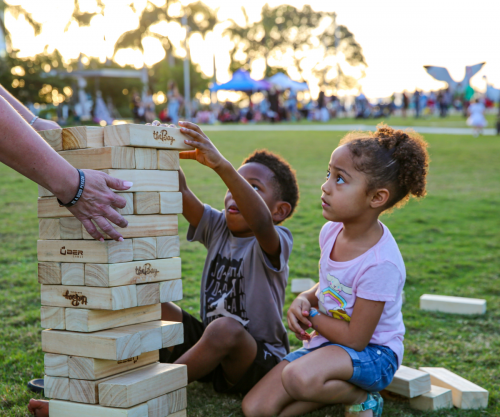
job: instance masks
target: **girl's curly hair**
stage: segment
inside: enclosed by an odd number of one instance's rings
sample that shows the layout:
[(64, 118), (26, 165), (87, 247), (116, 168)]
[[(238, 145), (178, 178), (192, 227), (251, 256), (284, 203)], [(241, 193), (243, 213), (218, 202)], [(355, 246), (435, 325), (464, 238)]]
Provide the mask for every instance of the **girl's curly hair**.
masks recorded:
[(426, 149), (428, 145), (421, 136), (413, 131), (396, 130), (384, 124), (379, 124), (375, 133), (352, 132), (348, 134), (341, 140), (340, 145), (346, 145), (353, 156), (354, 165), (357, 170), (366, 174), (368, 178), (368, 191), (378, 188), (387, 187), (391, 194), (385, 208), (401, 207), (409, 200), (410, 196), (421, 197), (426, 196), (426, 178), (428, 171), (429, 157)]

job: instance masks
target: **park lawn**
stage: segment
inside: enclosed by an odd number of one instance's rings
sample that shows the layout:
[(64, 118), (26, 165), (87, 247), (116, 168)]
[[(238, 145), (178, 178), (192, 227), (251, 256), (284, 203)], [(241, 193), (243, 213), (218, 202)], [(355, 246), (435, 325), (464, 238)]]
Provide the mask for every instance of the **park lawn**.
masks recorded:
[[(500, 142), (496, 137), (473, 138), (464, 136), (426, 135), (432, 160), (427, 197), (421, 201), (413, 201), (404, 208), (381, 218), (392, 232), (400, 246), (407, 267), (406, 300), (403, 309), (406, 328), (404, 365), (413, 366), (444, 366), (490, 391), (489, 409), (481, 411), (450, 410), (427, 414), (412, 410), (406, 403), (386, 402), (384, 416), (500, 416), (500, 375), (498, 363), (500, 355), (500, 218), (499, 214)], [(0, 416), (26, 416), (26, 403), (32, 395), (26, 389), (27, 380), (43, 376), (43, 354), (41, 350), (39, 313), (40, 303), (36, 272), (36, 245), (37, 235), (36, 202), (37, 194), (36, 185), (0, 164), (0, 290), (0, 317), (3, 327), (0, 342)], [(264, 132), (252, 133), (212, 132), (211, 137), (225, 156), (237, 166), (252, 150), (265, 147), (283, 155), (297, 171), (301, 192), (300, 204), (295, 216), (284, 224), (294, 233), (294, 247), (290, 261), (290, 277), (317, 277), (319, 231), (324, 222), (320, 206), (320, 186), (324, 180), (329, 156), (341, 137), (340, 132)], [(196, 383), (188, 388), (189, 416), (241, 416), (241, 397), (216, 395), (210, 386)], [(187, 223), (181, 218), (180, 227), (185, 297), (180, 306), (197, 315), (199, 280), (206, 251), (200, 244), (188, 244), (185, 238)], [(426, 293), (486, 298), (489, 311), (483, 316), (463, 316), (419, 311), (419, 296)], [(188, 182), (201, 200), (218, 208), (222, 207), (225, 187), (212, 171), (192, 161), (182, 161)], [(339, 405), (314, 413), (310, 416), (340, 416), (344, 413)], [(286, 309), (294, 298), (287, 288)], [(300, 344), (290, 335), (293, 349)]]

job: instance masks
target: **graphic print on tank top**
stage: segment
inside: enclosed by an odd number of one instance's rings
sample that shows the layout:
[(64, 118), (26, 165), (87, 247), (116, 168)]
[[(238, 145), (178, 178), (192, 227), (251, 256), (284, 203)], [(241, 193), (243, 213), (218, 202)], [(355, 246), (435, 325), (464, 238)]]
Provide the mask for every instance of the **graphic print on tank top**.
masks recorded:
[(347, 305), (347, 301), (341, 293), (352, 295), (352, 288), (344, 285), (335, 277), (330, 274), (328, 274), (327, 278), (330, 284), (319, 293), (319, 310), (325, 314), (337, 319), (342, 319), (350, 323), (351, 318), (344, 309)]
[(249, 322), (245, 306), (245, 286), (244, 277), (242, 273), (242, 267), (243, 259), (232, 260), (217, 254), (210, 264), (207, 277), (205, 291), (205, 325), (220, 317), (230, 317), (238, 321), (246, 327)]

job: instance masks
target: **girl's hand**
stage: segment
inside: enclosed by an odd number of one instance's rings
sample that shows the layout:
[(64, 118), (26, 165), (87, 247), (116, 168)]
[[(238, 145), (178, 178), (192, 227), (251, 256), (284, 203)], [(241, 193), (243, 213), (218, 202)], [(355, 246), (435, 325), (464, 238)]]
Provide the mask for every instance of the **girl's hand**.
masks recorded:
[[(308, 299), (299, 295), (292, 303), (288, 311), (287, 316), (288, 326), (295, 334), (300, 336), (309, 338), (305, 330), (309, 328), (313, 325), (304, 314), (308, 315), (311, 305)], [(297, 336), (301, 341), (302, 340)]]
[(182, 133), (191, 137), (191, 139), (186, 139), (185, 143), (195, 148), (196, 150), (180, 152), (178, 156), (182, 159), (193, 159), (206, 166), (215, 170), (227, 162), (222, 155), (210, 140), (196, 124), (184, 121), (179, 122)]

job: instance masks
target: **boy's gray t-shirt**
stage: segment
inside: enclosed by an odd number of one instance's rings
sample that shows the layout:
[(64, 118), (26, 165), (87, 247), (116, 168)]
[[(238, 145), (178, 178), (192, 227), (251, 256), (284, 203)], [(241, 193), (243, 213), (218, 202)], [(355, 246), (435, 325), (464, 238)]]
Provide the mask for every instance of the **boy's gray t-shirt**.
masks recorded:
[(289, 352), (289, 346), (287, 333), (282, 321), (282, 315), (289, 269), (288, 262), (293, 243), (292, 233), (286, 228), (281, 226), (275, 227), (280, 237), (281, 252), (280, 257), (280, 270), (274, 268), (255, 237), (241, 238), (234, 237), (227, 226), (224, 213), (205, 205), (202, 218), (197, 228), (190, 226), (187, 235), (188, 241), (197, 241), (203, 244), (208, 250), (202, 277), (200, 299), (200, 316), (205, 326), (217, 318), (224, 316), (233, 318), (241, 323), (257, 341), (262, 341), (272, 354), (281, 359)]

